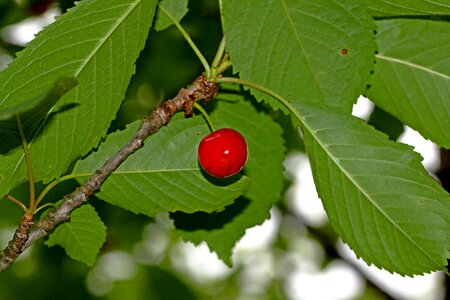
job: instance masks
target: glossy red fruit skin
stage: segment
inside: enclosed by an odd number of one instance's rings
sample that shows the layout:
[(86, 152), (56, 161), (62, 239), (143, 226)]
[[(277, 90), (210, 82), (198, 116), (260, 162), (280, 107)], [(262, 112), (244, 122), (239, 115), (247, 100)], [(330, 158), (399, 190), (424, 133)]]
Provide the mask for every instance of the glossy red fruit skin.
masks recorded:
[(203, 138), (198, 147), (198, 158), (201, 166), (207, 173), (215, 177), (224, 178), (234, 175), (241, 171), (245, 165), (248, 157), (248, 146), (243, 136), (236, 130), (229, 128), (223, 128), (209, 134)]

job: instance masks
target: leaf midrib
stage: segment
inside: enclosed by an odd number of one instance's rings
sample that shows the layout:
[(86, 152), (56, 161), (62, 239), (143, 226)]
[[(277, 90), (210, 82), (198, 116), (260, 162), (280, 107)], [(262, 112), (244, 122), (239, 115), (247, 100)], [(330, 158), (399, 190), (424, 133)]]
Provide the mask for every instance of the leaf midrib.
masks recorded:
[[(104, 38), (100, 39), (99, 42), (93, 50), (76, 71), (75, 70), (74, 76), (77, 77), (89, 63), (95, 55), (99, 50), (117, 29), (124, 21), (139, 5), (143, 0), (137, 0), (135, 3), (130, 5), (128, 10), (124, 13), (122, 17), (116, 20), (116, 21), (109, 31), (105, 34)], [(14, 169), (11, 173), (15, 175), (19, 168), (25, 157), (23, 153), (17, 163)], [(29, 142), (29, 149), (33, 145), (34, 138)], [(7, 183), (10, 184), (11, 180), (12, 180), (13, 176), (8, 177), (11, 179)], [(53, 109), (52, 107), (49, 111), (49, 114)], [(35, 136), (36, 136), (39, 130), (38, 129)]]
[(124, 21), (138, 6), (143, 0), (136, 0), (135, 4), (130, 4), (129, 9), (124, 13), (122, 17), (116, 20), (111, 27), (110, 31), (107, 32), (102, 39), (99, 40), (97, 45), (96, 46), (80, 66), (75, 72), (74, 76), (78, 76), (89, 63), (95, 55), (99, 50), (117, 29)]
[(320, 138), (316, 135), (314, 130), (310, 127), (306, 120), (308, 117), (302, 116), (296, 109), (294, 113), (299, 120), (300, 120), (304, 127), (311, 135), (314, 139), (320, 146), (327, 155), (333, 162), (338, 168), (348, 179), (369, 201), (394, 227), (402, 234), (420, 251), (433, 262), (437, 263), (427, 252), (426, 250), (421, 247), (393, 220), (386, 214), (382, 208), (377, 205), (377, 204), (367, 193), (347, 171), (344, 167), (339, 164), (339, 159), (334, 157), (328, 150), (328, 148), (321, 142)]
[(300, 38), (300, 36), (296, 28), (293, 20), (290, 14), (286, 3), (285, 0), (280, 0), (281, 3), (283, 7), (283, 9), (288, 20), (290, 26), (297, 42), (301, 49), (306, 62), (313, 77), (316, 85), (319, 89), (320, 91), (320, 85), (315, 73), (314, 72), (311, 64), (306, 54), (306, 51)]
[[(387, 1), (383, 1), (384, 3), (388, 3), (387, 4), (397, 8), (404, 9), (412, 11), (419, 13), (423, 13), (424, 11), (424, 10), (413, 8), (415, 7), (404, 6), (400, 4)], [(439, 3), (433, 2), (431, 3), (438, 6), (449, 7), (447, 6)], [(374, 9), (375, 11), (379, 11), (383, 13), (388, 13), (389, 11), (378, 9)], [(436, 12), (431, 10), (432, 11), (427, 11), (427, 13), (432, 14), (436, 14)]]
[(439, 72), (427, 67), (413, 63), (409, 61), (404, 60), (397, 58), (387, 56), (379, 54), (378, 55), (377, 53), (376, 58), (390, 62), (405, 65), (414, 69), (416, 69), (421, 70), (436, 76), (441, 77), (446, 80), (450, 80), (450, 75), (447, 75), (443, 73)]

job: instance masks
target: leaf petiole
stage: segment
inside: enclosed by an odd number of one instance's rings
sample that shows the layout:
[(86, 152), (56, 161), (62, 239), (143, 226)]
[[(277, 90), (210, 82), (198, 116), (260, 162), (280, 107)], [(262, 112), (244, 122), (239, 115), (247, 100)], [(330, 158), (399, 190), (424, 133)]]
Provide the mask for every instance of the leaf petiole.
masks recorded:
[(29, 150), (29, 146), (26, 140), (21, 121), (19, 115), (16, 115), (16, 118), (20, 135), (21, 138), (24, 151), (26, 164), (27, 168), (29, 183), (29, 193), (30, 191), (29, 200), (29, 207), (28, 207), (31, 212), (33, 212), (36, 207), (35, 200), (35, 186), (31, 159)]
[[(76, 174), (72, 174), (66, 175), (60, 178), (56, 179), (46, 186), (42, 191), (36, 200), (36, 208), (39, 204), (50, 190), (58, 184), (64, 181), (76, 178), (83, 177), (88, 177), (92, 175), (91, 173), (74, 173)], [(41, 209), (40, 207), (38, 210)]]
[(162, 6), (158, 4), (159, 9), (167, 15), (180, 32), (191, 47), (199, 59), (203, 66), (205, 70), (206, 76), (208, 78), (210, 78), (211, 74), (211, 69), (207, 61), (201, 52), (195, 44), (189, 35), (175, 18)]
[(231, 77), (218, 77), (216, 80), (217, 83), (233, 83), (243, 85), (260, 91), (272, 97), (281, 103), (293, 114), (294, 114), (297, 119), (300, 120), (302, 119), (300, 115), (298, 114), (296, 110), (289, 101), (280, 95), (273, 91), (265, 87), (249, 81), (237, 78)]
[(6, 196), (5, 194), (5, 198), (9, 200), (23, 209), (25, 213), (29, 213), (29, 209), (19, 200), (11, 195), (7, 194)]
[(224, 22), (223, 6), (223, 1), (221, 0), (219, 0), (219, 3), (220, 17), (222, 27), (222, 31), (224, 32), (224, 28), (223, 27), (225, 23)]
[(224, 72), (232, 66), (232, 64), (229, 58), (229, 54), (225, 52), (226, 46), (225, 36), (224, 35), (217, 51), (214, 59), (211, 66), (212, 66), (211, 71), (211, 77), (207, 79), (213, 82), (216, 82), (216, 78), (220, 77), (223, 72)]
[(37, 208), (34, 213), (36, 214), (36, 213), (45, 208), (50, 207), (54, 208), (58, 207), (54, 204), (56, 203), (47, 203)]
[(232, 66), (232, 64), (227, 55), (226, 53), (224, 57), (224, 58), (220, 64), (215, 71), (216, 71), (216, 76), (220, 75)]
[(212, 63), (212, 67), (216, 67), (219, 66), (220, 62), (221, 62), (225, 52), (225, 48), (226, 44), (225, 40), (225, 36), (223, 36), (216, 54), (214, 59)]

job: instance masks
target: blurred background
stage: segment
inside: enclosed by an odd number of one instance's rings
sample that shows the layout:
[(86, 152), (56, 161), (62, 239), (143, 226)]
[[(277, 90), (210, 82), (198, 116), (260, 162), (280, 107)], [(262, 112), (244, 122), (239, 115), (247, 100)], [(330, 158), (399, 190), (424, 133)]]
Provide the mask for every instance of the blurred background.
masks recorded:
[[(68, 257), (61, 247), (47, 248), (41, 241), (28, 249), (14, 265), (0, 275), (0, 299), (220, 299), (331, 299), (449, 299), (449, 278), (440, 273), (410, 278), (401, 277), (369, 266), (357, 259), (351, 250), (341, 242), (329, 225), (326, 215), (316, 193), (308, 160), (298, 134), (287, 118), (274, 114), (274, 118), (284, 127), (288, 154), (285, 164), (286, 188), (284, 196), (271, 211), (271, 218), (261, 225), (250, 229), (234, 249), (233, 267), (229, 268), (203, 245), (197, 246), (181, 241), (175, 232), (168, 214), (161, 214), (152, 219), (135, 215), (94, 198), (90, 201), (108, 227), (108, 238), (94, 266), (90, 268)], [(179, 88), (188, 84), (202, 71), (202, 66), (176, 29), (172, 28), (158, 33), (152, 31), (137, 63), (137, 71), (132, 80), (121, 108), (109, 131), (114, 131), (135, 120), (146, 117), (159, 102), (176, 94)], [(40, 30), (73, 5), (72, 0), (0, 0), (0, 70), (6, 68), (16, 55)], [(442, 180), (445, 187), (449, 188), (450, 174), (450, 155), (372, 104), (362, 96), (354, 108), (354, 115), (363, 118), (377, 128), (387, 133), (391, 139), (410, 144), (424, 157), (423, 163), (432, 176)], [(190, 0), (189, 13), (181, 22), (210, 62), (221, 39), (221, 27), (216, 0)], [(5, 248), (21, 216), (21, 210), (4, 199), (0, 201), (0, 247)], [(76, 183), (68, 181), (55, 188), (47, 198), (59, 199), (76, 187)], [(27, 192), (27, 185), (17, 187), (13, 194), (19, 196)]]

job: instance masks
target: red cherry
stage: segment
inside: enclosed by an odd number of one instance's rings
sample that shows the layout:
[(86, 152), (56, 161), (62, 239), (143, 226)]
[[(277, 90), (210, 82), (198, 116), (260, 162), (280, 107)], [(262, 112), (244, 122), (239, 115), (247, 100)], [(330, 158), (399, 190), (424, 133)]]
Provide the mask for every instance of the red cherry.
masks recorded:
[(198, 147), (198, 156), (200, 164), (207, 173), (215, 177), (222, 178), (231, 176), (241, 171), (246, 163), (248, 155), (248, 149), (247, 144), (243, 136), (236, 130), (228, 128), (223, 128), (209, 134), (203, 138)]

